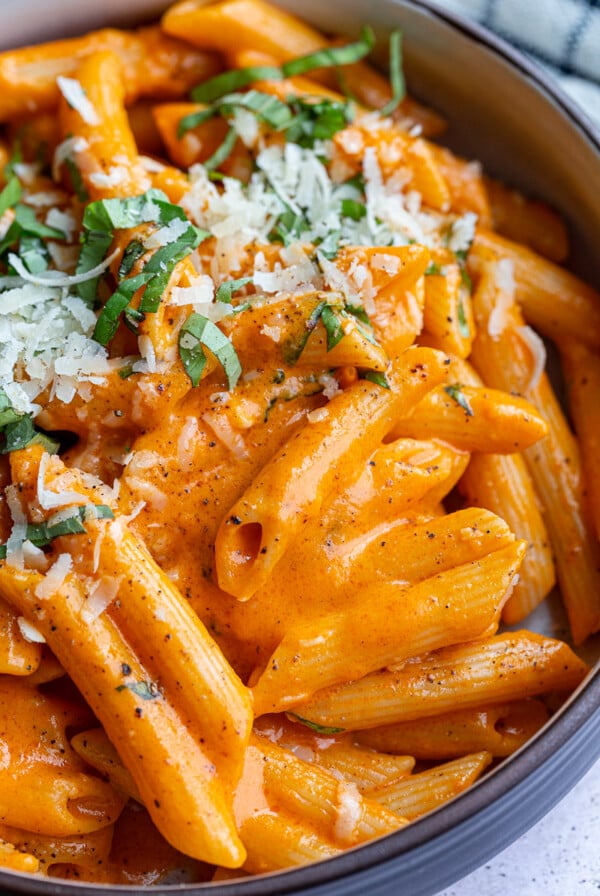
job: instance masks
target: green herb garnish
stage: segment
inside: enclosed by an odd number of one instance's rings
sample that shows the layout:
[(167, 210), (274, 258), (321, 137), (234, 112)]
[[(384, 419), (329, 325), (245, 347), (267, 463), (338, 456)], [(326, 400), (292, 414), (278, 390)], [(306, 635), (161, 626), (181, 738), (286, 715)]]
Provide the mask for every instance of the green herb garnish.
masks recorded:
[(231, 342), (216, 325), (205, 317), (194, 312), (187, 319), (180, 331), (178, 341), (180, 359), (194, 388), (198, 385), (207, 361), (205, 349), (211, 352), (217, 359), (223, 368), (227, 377), (229, 389), (234, 388), (241, 374), (242, 370), (237, 354)]
[(388, 380), (385, 374), (381, 372), (369, 370), (362, 373), (360, 378), (374, 383), (379, 386), (385, 389), (390, 389), (390, 385)]
[(297, 721), (316, 732), (322, 734), (332, 735), (344, 732), (344, 728), (325, 726), (319, 724), (304, 718), (297, 714), (288, 711), (287, 715)]
[(395, 30), (390, 34), (389, 51), (389, 59), (390, 81), (392, 89), (392, 96), (388, 103), (383, 106), (379, 111), (382, 116), (387, 116), (391, 115), (406, 96), (406, 86), (403, 73), (402, 52), (402, 34), (399, 30)]
[(135, 681), (137, 682), (125, 683), (114, 688), (117, 692), (121, 692), (127, 689), (131, 691), (143, 700), (149, 700), (156, 699), (162, 696), (160, 689), (157, 684), (151, 681)]
[(303, 74), (318, 68), (329, 68), (351, 64), (358, 61), (368, 55), (375, 43), (372, 28), (365, 27), (357, 41), (341, 47), (327, 48), (283, 63), (280, 67), (270, 66), (257, 66), (228, 71), (220, 74), (195, 87), (191, 92), (191, 97), (196, 102), (210, 104), (228, 94), (261, 80), (281, 80)]
[(244, 277), (242, 278), (226, 281), (219, 286), (215, 294), (215, 301), (223, 303), (230, 304), (231, 300), (233, 294), (247, 285), (253, 282), (253, 277)]
[[(72, 509), (74, 514), (57, 522), (53, 522), (51, 517), (48, 521), (38, 524), (28, 524), (25, 538), (37, 547), (44, 547), (50, 545), (53, 540), (58, 537), (75, 534), (82, 534), (87, 531), (84, 522), (90, 519), (113, 519), (114, 515), (110, 507), (103, 505), (86, 504)], [(6, 559), (7, 544), (0, 544), (0, 559)]]
[(458, 383), (451, 384), (444, 387), (445, 392), (466, 412), (467, 416), (474, 416), (473, 410), (468, 400), (462, 390), (463, 387)]

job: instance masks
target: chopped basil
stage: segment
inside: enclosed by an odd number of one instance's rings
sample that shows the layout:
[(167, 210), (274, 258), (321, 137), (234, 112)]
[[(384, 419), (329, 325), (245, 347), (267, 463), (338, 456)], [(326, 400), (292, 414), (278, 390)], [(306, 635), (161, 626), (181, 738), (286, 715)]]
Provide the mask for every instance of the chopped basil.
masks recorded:
[(373, 48), (375, 41), (372, 29), (367, 26), (362, 29), (359, 40), (340, 47), (327, 47), (313, 53), (287, 61), (281, 67), (281, 71), (286, 78), (304, 74), (318, 68), (337, 67), (352, 64), (366, 57)]
[(425, 271), (425, 276), (438, 276), (442, 274), (442, 269), (439, 263), (431, 261)]
[(227, 132), (225, 138), (221, 144), (209, 158), (203, 163), (206, 170), (211, 171), (220, 167), (223, 163), (230, 155), (235, 145), (237, 138), (237, 133), (234, 127), (230, 127)]
[(233, 113), (236, 107), (243, 108), (252, 112), (262, 121), (275, 130), (281, 130), (289, 125), (293, 116), (289, 106), (274, 96), (255, 90), (251, 90), (245, 93), (231, 95), (221, 100), (221, 113), (227, 115)]
[(342, 215), (356, 221), (360, 220), (366, 216), (367, 212), (365, 204), (353, 199), (342, 199), (341, 206)]
[[(100, 264), (112, 242), (114, 230), (129, 229), (144, 223), (154, 223), (161, 228), (176, 219), (184, 221), (188, 227), (176, 240), (156, 250), (138, 275), (121, 281), (102, 309), (93, 334), (95, 340), (105, 345), (115, 336), (122, 312), (126, 312), (126, 322), (134, 327), (145, 314), (156, 311), (175, 265), (190, 253), (209, 234), (193, 225), (180, 207), (170, 203), (162, 191), (152, 189), (143, 194), (129, 198), (99, 200), (87, 206), (83, 219), (84, 237), (76, 273), (85, 273)], [(146, 250), (140, 242), (134, 240), (126, 247), (119, 270), (119, 277), (126, 277)], [(91, 305), (95, 301), (98, 279), (80, 284), (79, 295)], [(128, 308), (131, 299), (136, 291), (146, 285), (138, 310)]]
[(403, 73), (402, 56), (402, 33), (397, 30), (391, 33), (389, 45), (389, 58), (390, 80), (392, 91), (392, 96), (389, 102), (385, 106), (380, 109), (380, 114), (384, 116), (390, 116), (406, 96), (406, 86)]
[(309, 720), (295, 713), (288, 712), (287, 715), (297, 721), (318, 733), (331, 735), (341, 733), (345, 731), (345, 729), (336, 727), (324, 726)]
[(92, 338), (104, 346), (114, 337), (118, 327), (121, 315), (124, 312), (136, 291), (148, 283), (151, 275), (143, 272), (135, 276), (122, 280), (118, 288), (110, 297), (105, 304), (97, 320)]
[(326, 332), (327, 340), (327, 351), (331, 351), (341, 340), (345, 336), (339, 312), (330, 305), (325, 305), (321, 313), (321, 318)]
[(474, 414), (472, 407), (463, 392), (461, 384), (455, 383), (456, 384), (451, 384), (444, 387), (445, 392), (466, 412), (467, 416), (473, 416)]
[(84, 203), (89, 200), (89, 194), (86, 188), (80, 171), (76, 163), (73, 158), (67, 157), (65, 160), (65, 164), (69, 173), (71, 184), (76, 195), (80, 202)]
[(307, 148), (313, 148), (316, 140), (326, 140), (332, 138), (334, 134), (346, 127), (354, 119), (354, 109), (349, 103), (342, 103), (326, 99), (292, 97), (288, 101), (291, 114), (291, 119), (285, 130), (286, 140), (300, 145)]
[(151, 681), (139, 681), (135, 682), (125, 683), (114, 688), (117, 692), (121, 692), (127, 689), (131, 691), (144, 700), (149, 700), (156, 699), (162, 696), (160, 689), (157, 684)]
[(23, 234), (19, 242), (19, 248), (18, 253), (21, 260), (29, 272), (33, 274), (39, 273), (48, 269), (50, 258), (44, 242), (38, 237), (27, 234)]
[(192, 89), (191, 98), (196, 102), (210, 104), (224, 96), (247, 86), (255, 81), (268, 80), (282, 80), (281, 68), (270, 66), (255, 66), (227, 71), (215, 76)]
[(344, 185), (355, 189), (359, 192), (364, 193), (366, 184), (363, 172), (360, 172), (355, 175), (351, 177), (344, 181)]
[(234, 388), (241, 374), (242, 369), (236, 352), (231, 342), (216, 325), (205, 317), (194, 312), (187, 319), (180, 331), (178, 341), (180, 358), (193, 387), (197, 386), (200, 381), (207, 359), (204, 349), (210, 351), (217, 359), (222, 366), (227, 377), (229, 389)]
[(316, 305), (304, 323), (304, 327), (299, 337), (290, 339), (283, 347), (284, 357), (287, 363), (292, 365), (297, 362), (305, 348), (309, 337), (316, 327), (321, 317), (323, 310), (326, 306), (327, 302), (323, 300)]
[[(39, 524), (28, 524), (25, 538), (37, 547), (43, 547), (49, 545), (57, 537), (75, 534), (81, 534), (87, 532), (84, 523), (90, 519), (113, 519), (114, 515), (110, 507), (103, 505), (86, 504), (73, 509), (73, 515), (62, 519), (58, 522), (53, 523), (52, 518)], [(1, 544), (0, 549), (0, 559), (6, 559), (6, 544)]]
[(131, 364), (129, 364), (119, 369), (118, 374), (121, 379), (127, 379), (135, 373)]
[(8, 182), (15, 174), (14, 170), (16, 165), (22, 163), (23, 159), (21, 140), (21, 136), (17, 136), (17, 139), (15, 140), (12, 154), (4, 168), (4, 177)]
[(5, 186), (0, 194), (0, 218), (9, 208), (13, 208), (20, 199), (22, 194), (22, 189), (19, 181), (17, 177), (13, 175)]
[(381, 387), (390, 390), (390, 385), (385, 374), (381, 372), (368, 370), (361, 374), (361, 378), (372, 382)]
[[(24, 236), (42, 239), (52, 238), (61, 240), (65, 240), (65, 234), (56, 228), (52, 228), (38, 221), (34, 209), (21, 203), (17, 203), (14, 207), (14, 219), (0, 243), (0, 255), (13, 246)], [(12, 200), (16, 194), (16, 188), (12, 187), (7, 199)], [(0, 196), (0, 201), (13, 182), (12, 180)]]
[(280, 242), (287, 246), (296, 241), (302, 232), (309, 227), (308, 223), (304, 215), (296, 213), (292, 209), (288, 207), (277, 220), (268, 236), (269, 242)]
[(318, 68), (338, 67), (354, 63), (368, 55), (374, 45), (374, 36), (371, 28), (364, 27), (358, 40), (345, 46), (332, 48), (326, 47), (316, 52), (284, 62), (280, 67), (270, 66), (257, 66), (228, 71), (215, 76), (194, 88), (191, 92), (191, 98), (196, 102), (210, 104), (230, 93), (241, 89), (256, 81), (267, 80), (281, 80), (303, 74)]
[(50, 238), (64, 240), (65, 236), (64, 232), (55, 228), (50, 227), (38, 221), (34, 209), (22, 204), (15, 205), (15, 223), (19, 225), (21, 231), (30, 235), (45, 238)]
[(40, 444), (50, 453), (55, 453), (59, 447), (57, 442), (44, 433), (37, 430), (34, 425), (32, 416), (28, 414), (19, 414), (13, 410), (11, 414), (11, 408), (4, 392), (1, 393), (3, 397), (0, 403), (0, 417), (4, 422), (0, 424), (0, 433), (5, 437), (0, 453), (5, 454), (36, 444)]
[(246, 109), (254, 113), (256, 117), (267, 124), (275, 130), (280, 130), (290, 124), (293, 115), (288, 105), (272, 95), (256, 90), (250, 90), (244, 93), (228, 93), (217, 99), (206, 108), (185, 116), (179, 122), (177, 133), (178, 138), (182, 137), (185, 133), (217, 115), (228, 117), (235, 113), (236, 108)]
[(150, 278), (140, 303), (139, 309), (141, 313), (157, 312), (161, 298), (176, 264), (184, 258), (206, 238), (206, 233), (190, 223), (188, 229), (177, 240), (156, 250), (143, 268), (144, 275)]
[(3, 388), (0, 386), (0, 431), (4, 430), (7, 425), (19, 420), (21, 416), (18, 412), (14, 410), (10, 401)]
[(372, 325), (364, 306), (360, 305), (346, 304), (345, 310), (363, 324), (372, 329)]
[(128, 245), (123, 253), (121, 262), (118, 271), (118, 275), (119, 279), (123, 278), (130, 274), (133, 267), (138, 259), (147, 251), (144, 246), (143, 243), (138, 240), (132, 240)]
[(469, 338), (470, 334), (470, 330), (468, 322), (466, 318), (464, 306), (462, 299), (463, 298), (459, 296), (457, 311), (458, 328), (461, 335), (465, 338)]
[(252, 277), (244, 277), (242, 278), (226, 281), (219, 286), (215, 294), (215, 301), (223, 303), (230, 304), (233, 293), (241, 289), (254, 281)]
[[(83, 237), (82, 245), (76, 269), (76, 275), (86, 273), (95, 268), (102, 262), (112, 242), (113, 236), (112, 230), (108, 232), (92, 230), (87, 230)], [(96, 298), (97, 287), (100, 276), (77, 284), (76, 291), (80, 298), (92, 308)]]
[(460, 269), (461, 281), (464, 287), (468, 289), (470, 293), (472, 290), (472, 281), (468, 272), (465, 267), (464, 263), (460, 263)]

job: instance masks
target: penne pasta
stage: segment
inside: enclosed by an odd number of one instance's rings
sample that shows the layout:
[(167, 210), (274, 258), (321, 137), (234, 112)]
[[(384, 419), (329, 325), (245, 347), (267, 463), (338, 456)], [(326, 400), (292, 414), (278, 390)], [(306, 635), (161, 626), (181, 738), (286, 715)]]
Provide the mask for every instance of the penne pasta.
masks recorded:
[[(316, 691), (341, 682), (359, 678), (370, 672), (413, 655), (461, 641), (475, 639), (495, 630), (503, 604), (508, 597), (525, 548), (524, 544), (517, 543), (480, 557), (409, 588), (394, 582), (385, 582), (364, 590), (359, 604), (350, 611), (325, 617), (291, 630), (270, 658), (253, 686), (255, 714), (281, 711), (306, 702)], [(480, 585), (464, 586), (472, 582), (475, 571)]]
[(402, 812), (404, 816), (412, 820), (425, 814), (464, 791), (479, 777), (492, 760), (491, 753), (482, 751), (444, 764), (412, 776), (408, 779), (395, 782), (370, 792), (371, 797), (394, 811)]
[(600, 445), (600, 428), (599, 409), (596, 399), (600, 382), (600, 356), (592, 352), (582, 343), (566, 341), (561, 345), (561, 360), (565, 374), (568, 389), (569, 405), (580, 445), (584, 478), (584, 496), (587, 500), (596, 535), (600, 539), (600, 488), (595, 469), (595, 463)]
[(524, 745), (549, 719), (549, 711), (542, 701), (534, 699), (523, 699), (471, 709), (456, 710), (417, 720), (400, 722), (371, 729), (358, 733), (360, 743), (377, 750), (393, 753), (408, 752), (419, 760), (437, 760), (458, 758), (468, 753), (487, 751), (495, 757), (508, 756)]
[(565, 643), (527, 632), (513, 634), (508, 633), (470, 644), (448, 647), (426, 658), (416, 658), (397, 668), (384, 670), (356, 681), (323, 691), (304, 703), (300, 711), (305, 718), (317, 725), (337, 727), (343, 730), (359, 730), (437, 715), (455, 708), (467, 708), (519, 699), (555, 691), (566, 691), (578, 685), (586, 675), (587, 666)]
[[(399, 411), (436, 384), (445, 374), (442, 357), (426, 350), (412, 353), (408, 364), (398, 375), (398, 391), (381, 389), (368, 383), (358, 383), (330, 401), (327, 415), (304, 430), (283, 447), (231, 511), (221, 525), (215, 544), (218, 577), (220, 588), (246, 601), (265, 580), (285, 550), (293, 534), (309, 519), (317, 514), (323, 499), (334, 483), (338, 489), (349, 478), (342, 468), (352, 456), (352, 466), (369, 455), (378, 442), (386, 435)], [(358, 429), (360, 440), (355, 436)]]

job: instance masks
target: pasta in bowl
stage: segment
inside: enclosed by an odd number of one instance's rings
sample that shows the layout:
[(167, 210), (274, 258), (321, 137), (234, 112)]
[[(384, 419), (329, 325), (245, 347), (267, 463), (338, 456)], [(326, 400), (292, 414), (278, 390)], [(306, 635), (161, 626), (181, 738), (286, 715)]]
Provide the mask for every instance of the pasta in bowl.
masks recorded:
[[(583, 494), (581, 467), (591, 463), (597, 431), (593, 414), (599, 307), (595, 290), (556, 264), (567, 254), (564, 224), (550, 208), (509, 190), (433, 140), (443, 121), (404, 93), (400, 32), (390, 35), (390, 81), (366, 63), (374, 38), (368, 26), (353, 41), (328, 41), (312, 27), (256, 0), (226, 0), (216, 4), (180, 3), (166, 11), (159, 25), (132, 31), (106, 30), (39, 48), (7, 51), (0, 60), (6, 128), (2, 297), (3, 560), (0, 569), (4, 663), (1, 691), (8, 759), (0, 780), (2, 862), (15, 871), (75, 880), (112, 885), (236, 880), (267, 893), (268, 882), (245, 877), (337, 857), (345, 849), (376, 841), (346, 855), (350, 863), (466, 788), (493, 763), (524, 746), (588, 674), (588, 665), (564, 640), (534, 631), (499, 631), (500, 622), (518, 626), (558, 582), (577, 649), (600, 627), (596, 493)], [(570, 386), (575, 440), (544, 370), (545, 347), (539, 334), (558, 341)]]

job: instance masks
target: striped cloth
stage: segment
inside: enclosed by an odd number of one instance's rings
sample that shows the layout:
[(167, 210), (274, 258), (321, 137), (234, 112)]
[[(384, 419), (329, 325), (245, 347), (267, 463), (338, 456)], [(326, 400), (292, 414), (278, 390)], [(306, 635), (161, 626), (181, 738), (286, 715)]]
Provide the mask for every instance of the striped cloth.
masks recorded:
[(440, 7), (473, 18), (539, 62), (556, 77), (567, 94), (582, 106), (588, 116), (600, 129), (600, 0), (434, 0)]

